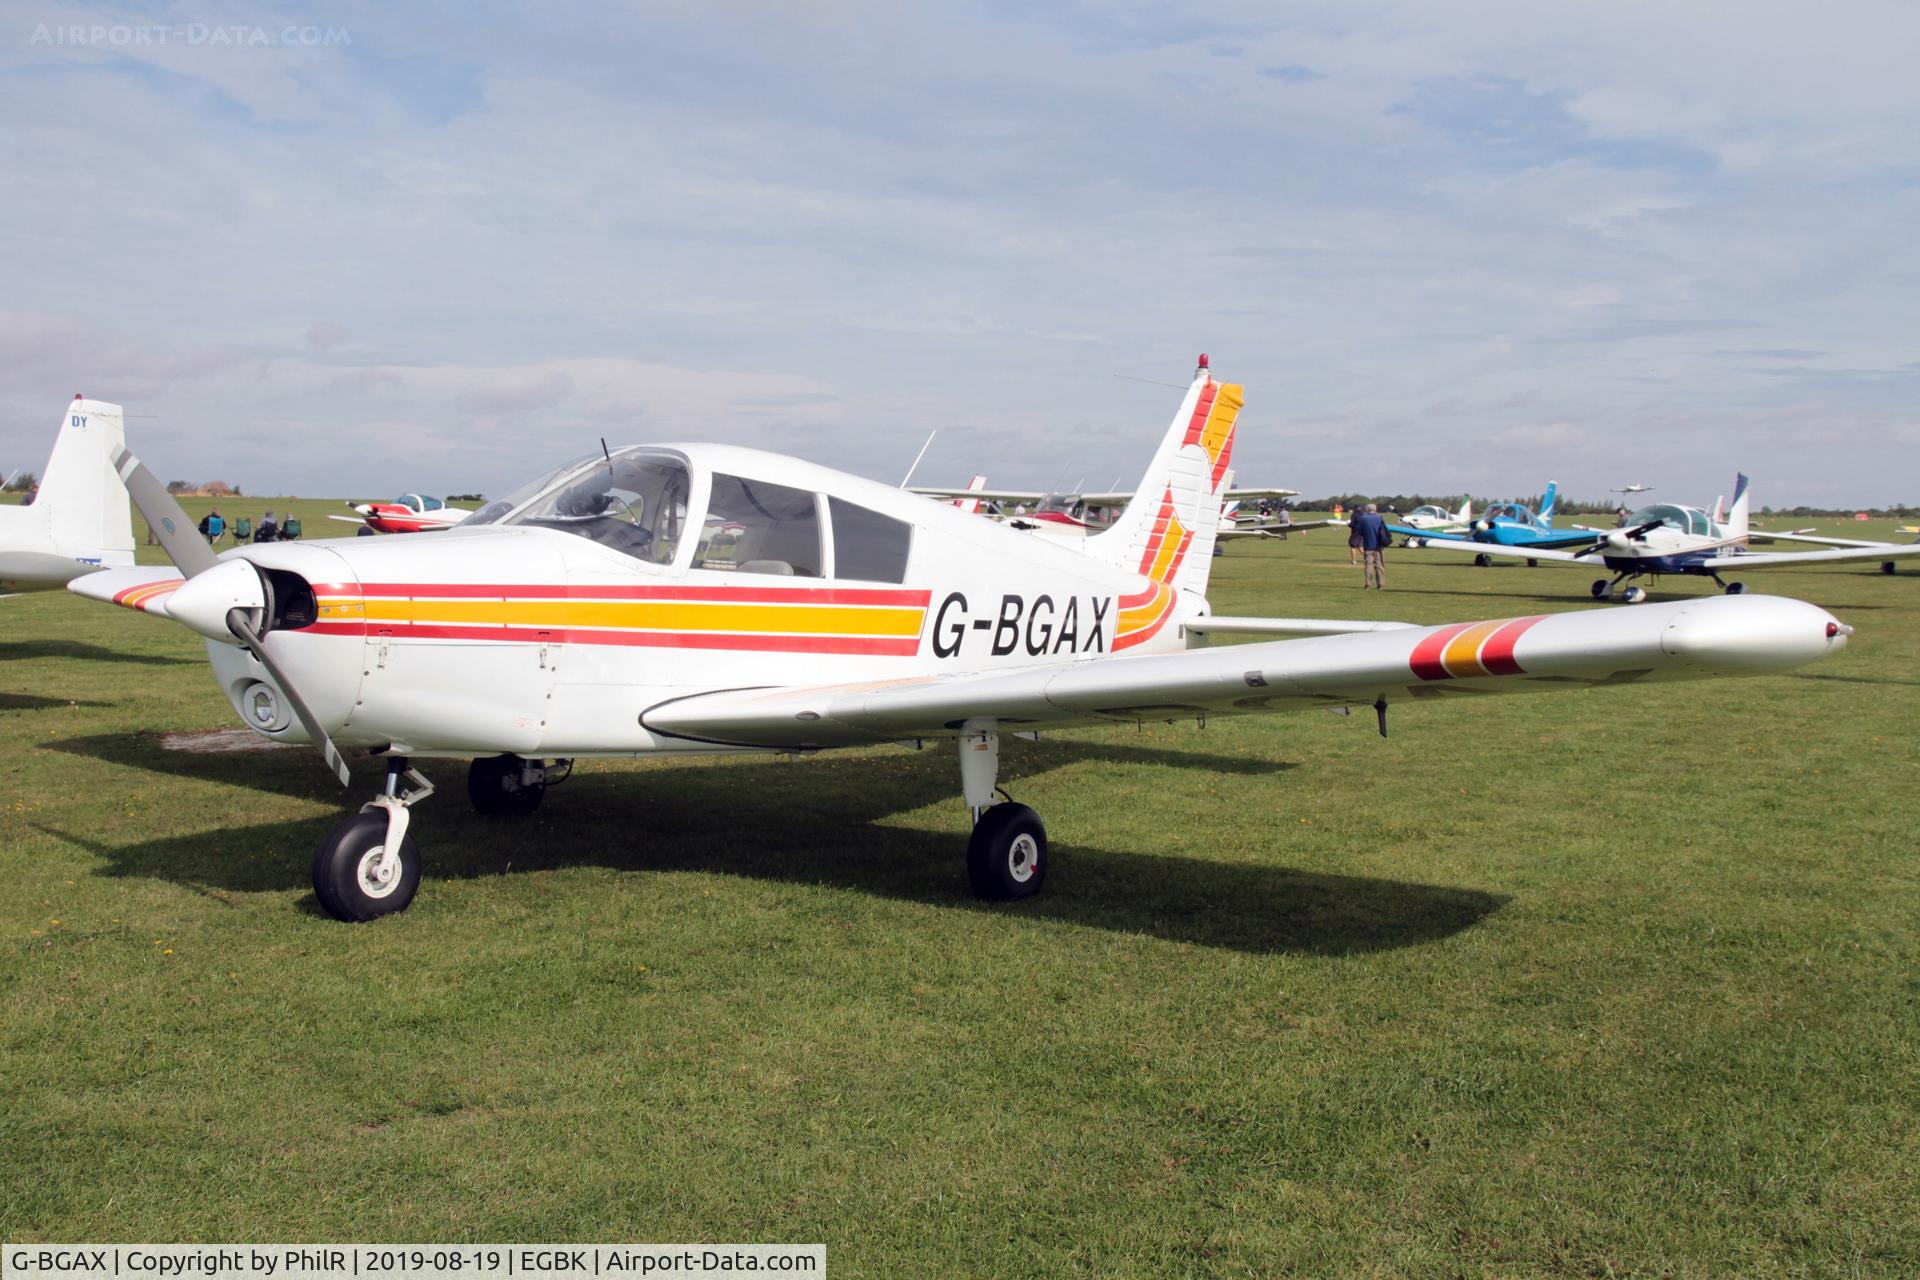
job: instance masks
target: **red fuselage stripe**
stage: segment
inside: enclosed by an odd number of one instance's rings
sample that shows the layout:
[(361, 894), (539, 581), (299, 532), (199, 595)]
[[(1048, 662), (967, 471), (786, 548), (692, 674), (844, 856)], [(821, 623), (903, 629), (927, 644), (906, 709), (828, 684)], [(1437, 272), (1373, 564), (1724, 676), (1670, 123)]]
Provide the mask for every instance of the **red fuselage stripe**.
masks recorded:
[(845, 588), (799, 588), (703, 587), (528, 584), (367, 583), (361, 584), (317, 584), (315, 590), (318, 595), (357, 595), (373, 598), (625, 600), (642, 601), (714, 601), (730, 603), (790, 603), (797, 604), (926, 607), (931, 591)]
[(318, 623), (302, 629), (304, 633), (375, 638), (385, 636), (408, 640), (468, 640), (534, 643), (677, 648), (830, 654), (912, 656), (918, 652), (919, 639), (844, 636), (764, 635), (669, 632), (599, 631), (587, 629), (471, 626), (392, 623)]

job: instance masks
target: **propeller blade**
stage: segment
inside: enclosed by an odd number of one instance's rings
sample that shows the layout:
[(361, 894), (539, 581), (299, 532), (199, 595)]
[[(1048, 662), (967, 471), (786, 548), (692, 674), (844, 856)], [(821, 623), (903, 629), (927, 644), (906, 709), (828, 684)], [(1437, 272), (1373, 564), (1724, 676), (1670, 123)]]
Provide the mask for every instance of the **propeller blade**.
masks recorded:
[(1627, 536), (1630, 540), (1643, 541), (1647, 533), (1666, 524), (1666, 520), (1662, 518), (1657, 518), (1634, 528), (1628, 531)]
[(253, 627), (246, 610), (236, 608), (228, 611), (227, 622), (234, 635), (241, 640), (273, 677), (275, 683), (286, 696), (297, 717), (320, 749), (327, 763), (343, 786), (350, 786), (350, 775), (344, 759), (286, 673), (270, 654), (264, 636)]
[(148, 468), (126, 449), (120, 449), (113, 457), (113, 464), (131, 498), (172, 562), (188, 579), (215, 566), (219, 561), (209, 544), (200, 535), (195, 524)]

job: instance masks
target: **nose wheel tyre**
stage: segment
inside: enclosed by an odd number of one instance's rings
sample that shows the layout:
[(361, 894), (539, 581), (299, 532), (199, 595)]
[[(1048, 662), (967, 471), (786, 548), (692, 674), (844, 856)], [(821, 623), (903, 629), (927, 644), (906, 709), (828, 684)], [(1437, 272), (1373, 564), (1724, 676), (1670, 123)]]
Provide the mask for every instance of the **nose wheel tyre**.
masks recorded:
[(546, 782), (528, 784), (523, 781), (523, 760), (515, 754), (475, 759), (472, 763), (467, 783), (470, 800), (476, 812), (489, 817), (520, 817), (530, 815), (539, 807), (546, 789)]
[(416, 894), (421, 876), (421, 856), (411, 836), (403, 837), (397, 858), (383, 857), (388, 821), (383, 812), (353, 814), (335, 826), (319, 846), (313, 862), (313, 884), (320, 904), (328, 914), (341, 921), (362, 922), (405, 910)]
[(967, 848), (967, 868), (972, 891), (980, 899), (1001, 901), (1023, 899), (1039, 892), (1047, 871), (1047, 838), (1040, 817), (1028, 806), (1009, 802), (986, 808), (974, 826)]

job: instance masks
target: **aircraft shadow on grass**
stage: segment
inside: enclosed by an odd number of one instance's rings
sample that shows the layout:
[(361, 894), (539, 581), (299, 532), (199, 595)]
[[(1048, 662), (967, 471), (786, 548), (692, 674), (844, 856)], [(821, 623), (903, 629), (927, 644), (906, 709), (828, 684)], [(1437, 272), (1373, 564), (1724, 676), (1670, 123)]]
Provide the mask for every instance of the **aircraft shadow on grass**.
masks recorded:
[[(713, 768), (694, 762), (628, 774), (586, 774), (557, 788), (532, 818), (502, 821), (479, 818), (464, 804), (454, 762), (437, 762), (444, 795), (420, 810), (426, 882), (590, 865), (635, 871), (694, 871), (844, 888), (904, 900), (1103, 928), (1252, 953), (1357, 954), (1417, 945), (1460, 933), (1503, 906), (1507, 897), (1477, 890), (1106, 848), (1056, 839), (1046, 892), (1008, 907), (977, 904), (968, 893), (960, 833), (880, 824), (894, 815), (958, 801), (949, 750), (909, 755), (796, 763), (786, 769)], [(116, 848), (50, 827), (48, 833), (87, 848), (106, 862), (105, 874), (157, 878), (196, 887), (242, 892), (283, 891), (309, 885), (311, 852), (338, 816), (194, 834)], [(260, 757), (180, 756), (151, 742), (104, 736), (49, 745), (119, 764), (323, 801), (342, 795), (303, 752)], [(1040, 773), (1080, 762), (1277, 775), (1290, 763), (1116, 744), (1045, 742), (1007, 753), (1011, 790)]]
[(38, 710), (78, 706), (83, 707), (105, 707), (113, 704), (93, 700), (73, 699), (6, 692), (0, 692), (0, 712)]
[(125, 652), (83, 642), (61, 639), (0, 642), (0, 662), (9, 661), (54, 658), (147, 665), (202, 665), (202, 660), (190, 657)]

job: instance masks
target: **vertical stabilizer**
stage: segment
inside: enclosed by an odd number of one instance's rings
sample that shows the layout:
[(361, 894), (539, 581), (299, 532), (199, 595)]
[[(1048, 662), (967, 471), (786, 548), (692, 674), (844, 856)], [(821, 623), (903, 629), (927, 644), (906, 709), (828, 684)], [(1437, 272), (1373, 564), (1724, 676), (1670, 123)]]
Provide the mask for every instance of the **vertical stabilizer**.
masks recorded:
[(1727, 514), (1725, 537), (1745, 542), (1749, 534), (1750, 496), (1749, 478), (1744, 474), (1738, 474), (1732, 502)]
[(1085, 540), (1086, 553), (1138, 572), (1176, 589), (1203, 594), (1211, 568), (1213, 547), (1220, 522), (1223, 493), (1228, 486), (1235, 427), (1244, 398), (1241, 385), (1215, 383), (1203, 354), (1193, 381), (1175, 417), (1126, 508), (1110, 529)]
[(1552, 528), (1554, 512), (1557, 500), (1557, 481), (1550, 480), (1543, 498), (1538, 514), (1541, 525), (1547, 528)]
[(111, 460), (126, 445), (122, 406), (76, 396), (64, 413), (56, 441), (33, 504), (43, 509), (47, 531), (58, 554), (114, 568), (133, 565), (134, 545), (129, 499)]

